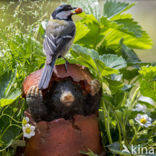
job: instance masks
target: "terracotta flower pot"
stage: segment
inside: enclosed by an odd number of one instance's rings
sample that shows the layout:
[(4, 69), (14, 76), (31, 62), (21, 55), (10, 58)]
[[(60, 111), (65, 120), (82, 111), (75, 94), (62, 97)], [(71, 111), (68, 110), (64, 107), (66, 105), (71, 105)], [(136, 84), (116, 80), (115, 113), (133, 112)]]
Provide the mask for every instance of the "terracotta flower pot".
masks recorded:
[[(53, 86), (57, 83), (65, 82), (67, 78), (71, 78), (72, 80), (70, 84), (75, 85), (75, 84), (81, 87), (82, 92), (82, 96), (79, 96), (78, 102), (75, 100), (76, 107), (70, 107), (80, 109), (81, 105), (83, 109), (86, 108), (84, 112), (86, 113), (91, 108), (86, 117), (86, 114), (80, 115), (74, 115), (70, 113), (72, 117), (64, 119), (59, 116), (56, 117), (60, 119), (53, 118), (55, 119), (53, 121), (49, 120), (41, 121), (43, 120), (37, 120), (35, 134), (31, 139), (26, 140), (25, 156), (81, 156), (80, 151), (87, 152), (89, 149), (98, 154), (101, 154), (102, 148), (100, 141), (100, 133), (98, 125), (98, 120), (96, 115), (95, 115), (98, 108), (99, 101), (101, 96), (99, 88), (98, 83), (91, 83), (95, 82), (90, 74), (87, 69), (81, 66), (77, 65), (69, 64), (68, 67), (68, 71), (66, 71), (64, 65), (59, 65), (55, 66), (52, 78), (51, 77), (51, 82), (48, 89), (42, 91), (43, 97), (46, 97), (47, 93), (54, 89)], [(69, 106), (63, 105), (63, 107), (58, 107), (61, 106), (61, 102), (56, 103), (52, 103), (50, 100), (48, 103), (42, 103), (40, 99), (38, 100), (40, 97), (33, 93), (29, 98), (29, 107), (30, 105), (30, 99), (34, 96), (30, 111), (32, 114), (29, 116), (31, 120), (35, 111), (39, 112), (38, 109), (43, 110), (41, 106), (46, 106), (49, 104), (53, 105), (57, 104), (58, 108), (56, 112), (60, 113), (63, 110), (59, 108), (66, 108), (66, 110), (70, 110)], [(42, 69), (32, 73), (24, 80), (23, 85), (23, 97), (27, 97), (32, 86), (37, 87), (42, 73)], [(86, 96), (86, 101), (80, 104), (80, 98), (83, 96)], [(55, 92), (50, 96), (55, 98)], [(47, 109), (53, 113), (54, 109)], [(75, 99), (78, 94), (73, 94)], [(47, 118), (45, 115), (44, 119)], [(78, 114), (77, 112), (73, 114)]]
[(64, 120), (63, 118), (55, 120), (50, 122), (46, 122), (42, 121), (37, 123), (36, 134), (31, 139), (27, 141), (27, 143), (25, 151), (25, 156), (36, 156), (34, 155), (41, 156), (79, 156), (84, 155), (79, 153), (82, 151), (87, 152), (88, 150), (89, 149), (98, 154), (100, 154), (102, 150), (102, 148), (100, 142), (100, 134), (98, 126), (98, 121), (96, 115), (93, 115), (85, 117), (81, 115), (75, 115), (73, 120)]

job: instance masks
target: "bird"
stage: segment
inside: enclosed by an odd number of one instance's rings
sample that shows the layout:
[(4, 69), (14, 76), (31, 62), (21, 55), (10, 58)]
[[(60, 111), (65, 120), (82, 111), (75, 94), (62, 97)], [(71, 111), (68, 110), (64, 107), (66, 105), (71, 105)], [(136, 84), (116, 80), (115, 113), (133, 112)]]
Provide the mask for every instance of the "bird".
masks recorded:
[[(72, 16), (76, 14), (78, 14), (82, 12), (82, 10), (81, 8), (73, 7), (72, 6), (67, 4), (63, 4), (58, 7), (52, 12), (50, 20), (48, 22), (47, 28), (46, 28), (44, 41), (43, 46), (43, 51), (45, 52), (46, 56), (46, 61), (40, 80), (38, 86), (39, 90), (43, 90), (48, 88), (52, 75), (56, 59), (62, 57), (66, 60), (65, 67), (67, 71), (67, 61), (64, 57), (64, 56), (68, 51), (74, 39), (76, 30), (76, 27), (72, 19)], [(75, 12), (71, 11), (74, 10), (75, 10)]]

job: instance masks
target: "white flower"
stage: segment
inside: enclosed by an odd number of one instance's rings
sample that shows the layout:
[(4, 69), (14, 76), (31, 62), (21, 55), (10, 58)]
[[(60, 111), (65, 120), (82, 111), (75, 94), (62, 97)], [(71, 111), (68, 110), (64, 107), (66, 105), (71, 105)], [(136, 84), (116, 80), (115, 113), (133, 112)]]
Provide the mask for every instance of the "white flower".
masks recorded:
[(137, 104), (135, 108), (131, 110), (136, 111), (138, 111), (145, 112), (147, 108), (146, 106), (141, 104)]
[(35, 126), (29, 125), (31, 124), (25, 124), (27, 125), (23, 126), (23, 129), (24, 137), (29, 138), (30, 138), (35, 135)]
[(137, 114), (137, 117), (135, 119), (140, 125), (147, 128), (148, 127), (152, 125), (151, 123), (151, 119), (147, 114), (141, 115), (142, 114)]
[(22, 121), (23, 126), (24, 126), (29, 123), (29, 118), (28, 117), (24, 117)]

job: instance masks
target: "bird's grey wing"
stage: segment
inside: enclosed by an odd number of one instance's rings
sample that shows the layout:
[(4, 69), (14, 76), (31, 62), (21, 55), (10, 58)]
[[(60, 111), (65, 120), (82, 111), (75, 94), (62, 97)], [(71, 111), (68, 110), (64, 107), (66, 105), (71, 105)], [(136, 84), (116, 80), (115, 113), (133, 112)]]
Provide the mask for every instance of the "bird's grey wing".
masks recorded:
[(57, 37), (56, 39), (56, 43), (57, 47), (56, 45), (56, 51), (59, 52), (63, 47), (64, 49), (64, 46), (68, 45), (69, 42), (74, 38), (75, 34), (75, 25), (72, 23), (68, 25), (68, 26), (64, 28), (60, 34), (61, 35)]
[[(50, 32), (45, 35), (44, 45), (42, 46), (44, 46), (44, 50), (46, 54), (47, 58), (47, 61), (46, 61), (48, 64), (51, 63), (53, 55), (54, 56), (58, 56), (58, 54), (64, 47), (64, 46), (68, 45), (68, 42), (73, 39), (73, 38), (75, 34), (75, 26), (73, 22), (68, 22), (68, 24), (66, 24), (58, 26), (54, 32), (52, 30), (51, 34)], [(52, 34), (56, 33), (55, 34), (55, 35)]]
[(69, 21), (67, 25), (62, 26), (64, 27), (59, 27), (61, 28), (60, 35), (61, 36), (67, 36), (68, 35), (74, 37), (76, 28), (75, 29), (75, 24), (71, 21)]
[(57, 45), (56, 44), (56, 38), (52, 35), (54, 34), (48, 34), (50, 35), (45, 35), (45, 37), (43, 47), (46, 54), (47, 59), (46, 63), (47, 62), (48, 64), (51, 63), (52, 59), (52, 56), (55, 54)]

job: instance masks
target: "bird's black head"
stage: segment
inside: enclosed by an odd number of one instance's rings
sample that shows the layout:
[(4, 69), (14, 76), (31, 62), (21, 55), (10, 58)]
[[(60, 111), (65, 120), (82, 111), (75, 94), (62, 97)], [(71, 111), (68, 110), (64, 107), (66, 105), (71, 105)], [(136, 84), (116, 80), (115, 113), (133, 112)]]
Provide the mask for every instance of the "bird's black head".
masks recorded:
[(52, 14), (53, 19), (66, 20), (70, 21), (71, 20), (73, 19), (71, 18), (74, 13), (73, 13), (70, 11), (76, 9), (76, 7), (72, 7), (71, 5), (65, 4), (64, 5), (60, 5), (60, 6), (56, 8)]

